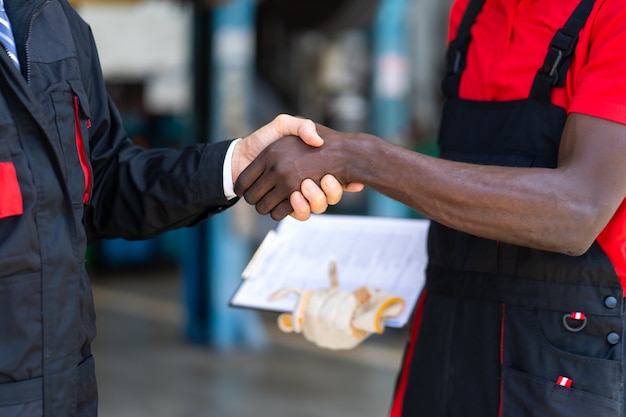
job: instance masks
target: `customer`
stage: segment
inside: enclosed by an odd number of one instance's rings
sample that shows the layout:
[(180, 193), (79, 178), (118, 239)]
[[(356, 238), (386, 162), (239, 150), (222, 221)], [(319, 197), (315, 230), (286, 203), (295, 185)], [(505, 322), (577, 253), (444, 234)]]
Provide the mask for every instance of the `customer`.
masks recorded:
[[(119, 113), (107, 95), (91, 31), (65, 0), (4, 0), (8, 17), (0, 17), (0, 40), (8, 54), (0, 53), (0, 417), (50, 417), (95, 416), (97, 405), (96, 381), (90, 347), (96, 333), (93, 300), (84, 262), (87, 241), (103, 237), (148, 238), (178, 227), (194, 225), (234, 204), (233, 181), (254, 157), (269, 143), (285, 135), (298, 135), (311, 145), (320, 146), (313, 122), (282, 115), (241, 141), (192, 146), (180, 151), (167, 149), (144, 150), (131, 142), (123, 128)], [(316, 186), (292, 197), (295, 218), (307, 219), (311, 210), (318, 212), (341, 197), (341, 186), (331, 176), (323, 187), (329, 198)]]

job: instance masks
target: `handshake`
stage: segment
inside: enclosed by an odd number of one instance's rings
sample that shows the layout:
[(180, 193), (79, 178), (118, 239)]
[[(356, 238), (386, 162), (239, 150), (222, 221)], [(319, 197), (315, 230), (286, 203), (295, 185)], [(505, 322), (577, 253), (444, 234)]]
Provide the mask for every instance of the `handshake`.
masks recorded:
[(299, 220), (307, 220), (311, 213), (322, 213), (330, 206), (339, 202), (343, 192), (360, 192), (364, 186), (357, 173), (364, 164), (357, 155), (359, 150), (367, 151), (366, 143), (379, 139), (371, 135), (338, 132), (308, 120), (285, 115), (281, 115), (238, 143), (233, 155), (232, 170), (235, 193), (254, 206), (261, 215), (270, 214), (274, 220), (280, 220), (289, 215)]
[[(270, 214), (275, 221), (290, 215), (299, 220), (307, 220), (311, 213), (323, 213), (329, 205), (340, 201), (343, 191), (358, 192), (364, 187), (358, 172), (368, 172), (372, 168), (367, 162), (368, 152), (375, 154), (375, 141), (381, 139), (365, 134), (342, 133), (304, 119), (281, 115), (237, 144), (233, 156), (232, 165), (235, 194), (242, 197), (262, 215)], [(321, 347), (329, 349), (353, 349), (371, 334), (383, 332), (385, 319), (400, 313), (404, 306), (403, 300), (375, 288), (362, 287), (354, 291), (340, 290), (335, 265), (331, 264), (330, 272), (331, 286), (311, 291), (304, 291), (298, 288), (285, 288), (274, 294), (271, 300), (276, 300), (293, 293), (299, 294), (300, 299), (293, 312), (282, 314), (278, 321), (279, 328), (285, 332), (302, 333), (307, 340)]]

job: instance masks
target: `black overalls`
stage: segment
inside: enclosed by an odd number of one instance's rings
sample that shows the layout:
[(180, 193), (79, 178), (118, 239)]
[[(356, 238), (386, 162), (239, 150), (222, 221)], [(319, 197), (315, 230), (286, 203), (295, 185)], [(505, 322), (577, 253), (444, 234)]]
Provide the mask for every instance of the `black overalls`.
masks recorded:
[[(584, 256), (574, 257), (487, 240), (454, 230), (433, 222), (428, 240), (429, 262), (421, 325), (405, 368), (409, 370), (401, 415), (415, 417), (604, 417), (623, 416), (624, 380), (624, 299), (619, 280), (608, 258), (596, 242)], [(563, 83), (579, 33), (593, 6), (593, 0), (583, 0), (563, 28), (554, 37), (543, 67), (539, 70), (528, 99), (502, 102), (481, 102), (459, 99), (458, 91), (470, 38), (470, 29), (484, 2), (472, 0), (448, 52), (448, 74), (443, 85), (446, 98), (439, 143), (442, 158), (473, 163), (507, 166), (555, 168), (566, 111), (550, 103), (550, 89)]]

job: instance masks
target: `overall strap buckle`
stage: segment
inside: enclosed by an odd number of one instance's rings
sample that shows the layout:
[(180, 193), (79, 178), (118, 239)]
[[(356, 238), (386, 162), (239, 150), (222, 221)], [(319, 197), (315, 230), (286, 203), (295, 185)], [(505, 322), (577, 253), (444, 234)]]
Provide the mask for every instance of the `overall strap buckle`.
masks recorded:
[(579, 40), (579, 33), (584, 26), (594, 6), (595, 0), (581, 0), (573, 13), (562, 28), (557, 31), (551, 42), (542, 67), (537, 71), (530, 95), (531, 97), (543, 102), (550, 103), (551, 89), (555, 87), (564, 87), (566, 76), (574, 56), (574, 52)]
[(554, 37), (550, 45), (542, 70), (543, 73), (552, 79), (551, 86), (563, 86), (565, 79), (565, 73), (570, 65), (561, 65), (567, 61), (568, 64), (573, 57), (574, 51), (579, 39), (579, 34), (571, 35), (567, 34), (563, 30), (559, 30)]

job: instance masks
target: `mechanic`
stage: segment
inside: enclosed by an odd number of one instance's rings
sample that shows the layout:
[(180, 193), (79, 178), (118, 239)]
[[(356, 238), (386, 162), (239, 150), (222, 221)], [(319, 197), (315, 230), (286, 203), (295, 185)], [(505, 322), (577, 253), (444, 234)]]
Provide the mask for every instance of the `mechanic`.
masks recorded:
[(619, 0), (456, 0), (451, 7), (446, 75), (442, 87), (446, 98), (438, 139), (439, 159), (405, 149), (368, 134), (343, 133), (317, 126), (325, 145), (314, 149), (287, 137), (269, 146), (239, 177), (235, 190), (261, 212), (279, 218), (289, 211), (284, 199), (299, 186), (302, 178), (317, 179), (330, 172), (341, 182), (360, 182), (409, 206), (432, 219), (428, 242), (429, 261), (426, 287), (419, 301), (390, 416), (442, 417), (623, 416), (625, 379), (624, 289), (626, 285), (626, 204), (626, 6)]

